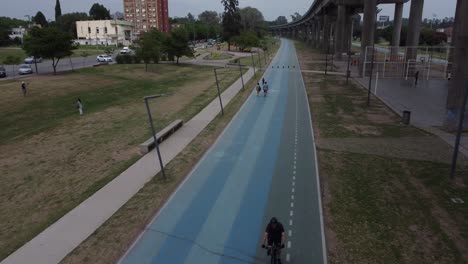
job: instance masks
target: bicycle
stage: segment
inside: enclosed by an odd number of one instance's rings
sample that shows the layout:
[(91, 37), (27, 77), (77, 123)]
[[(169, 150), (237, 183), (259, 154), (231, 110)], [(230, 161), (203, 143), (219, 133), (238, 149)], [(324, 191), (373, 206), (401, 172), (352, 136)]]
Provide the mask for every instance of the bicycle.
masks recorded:
[(269, 245), (264, 248), (268, 250), (271, 257), (270, 263), (273, 264), (281, 264), (280, 254), (281, 246), (278, 245), (274, 243), (271, 245)]

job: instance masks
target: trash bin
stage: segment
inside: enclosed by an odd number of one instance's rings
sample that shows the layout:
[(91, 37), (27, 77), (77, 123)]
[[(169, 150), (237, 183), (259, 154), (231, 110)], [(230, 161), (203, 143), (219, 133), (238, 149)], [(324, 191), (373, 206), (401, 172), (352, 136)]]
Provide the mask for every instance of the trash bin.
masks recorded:
[(410, 123), (411, 113), (410, 111), (403, 111), (402, 122), (403, 124), (408, 125)]

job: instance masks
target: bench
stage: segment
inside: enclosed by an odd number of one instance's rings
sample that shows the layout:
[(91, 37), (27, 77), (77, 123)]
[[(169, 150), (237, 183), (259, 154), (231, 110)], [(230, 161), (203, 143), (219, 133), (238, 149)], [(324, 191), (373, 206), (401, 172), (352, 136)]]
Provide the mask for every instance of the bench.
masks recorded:
[[(179, 119), (173, 122), (169, 125), (157, 133), (156, 136), (159, 144), (165, 140), (183, 125), (183, 120)], [(151, 150), (155, 148), (155, 144), (153, 136), (144, 142), (145, 143), (140, 144), (140, 153), (145, 154), (151, 151)]]

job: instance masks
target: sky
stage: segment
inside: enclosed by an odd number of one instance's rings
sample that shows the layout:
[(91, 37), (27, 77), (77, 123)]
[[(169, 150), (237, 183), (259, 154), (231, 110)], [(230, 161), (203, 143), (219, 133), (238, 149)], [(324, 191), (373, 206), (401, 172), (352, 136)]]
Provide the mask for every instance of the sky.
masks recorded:
[[(296, 12), (304, 14), (314, 1), (312, 0), (239, 0), (240, 7), (252, 6), (260, 10), (263, 14), (266, 20), (274, 20), (279, 16), (286, 16), (290, 21), (290, 15)], [(5, 16), (25, 19), (25, 15), (34, 15), (38, 11), (42, 11), (48, 19), (54, 19), (54, 14), (55, 0), (0, 0), (1, 4), (0, 12), (0, 16)], [(169, 15), (172, 17), (184, 17), (190, 12), (195, 15), (197, 15), (205, 10), (210, 10), (222, 12), (223, 8), (220, 0), (169, 0)], [(123, 10), (123, 0), (60, 0), (62, 9), (62, 13), (77, 12), (88, 12), (93, 3), (97, 2), (102, 4), (113, 12)], [(434, 13), (439, 18), (449, 17), (454, 16), (456, 3), (457, 0), (425, 0), (424, 15), (425, 18), (432, 18)], [(395, 5), (387, 4), (378, 6), (383, 9), (380, 15), (389, 15), (392, 20)], [(404, 18), (409, 16), (410, 2), (404, 5)]]

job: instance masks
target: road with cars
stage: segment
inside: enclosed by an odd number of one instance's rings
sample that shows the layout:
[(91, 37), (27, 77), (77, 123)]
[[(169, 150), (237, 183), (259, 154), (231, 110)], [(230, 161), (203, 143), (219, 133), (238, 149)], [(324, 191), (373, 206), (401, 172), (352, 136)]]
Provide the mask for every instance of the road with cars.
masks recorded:
[[(91, 55), (86, 57), (75, 57), (65, 58), (61, 59), (57, 66), (57, 72), (65, 71), (69, 71), (75, 69), (90, 67), (97, 63), (97, 55)], [(44, 59), (41, 63), (37, 63), (37, 71), (34, 63), (30, 64), (32, 68), (34, 73), (45, 74), (53, 73), (52, 60)], [(12, 66), (14, 65), (5, 65), (3, 66), (6, 70), (7, 78), (18, 77), (18, 67), (21, 65)]]
[(269, 263), (266, 253), (260, 246), (265, 228), (271, 217), (276, 216), (284, 226), (287, 240), (282, 255), (282, 263), (327, 263), (326, 259), (319, 182), (313, 133), (307, 97), (293, 41), (282, 40), (282, 46), (263, 77), (270, 83), (268, 97), (258, 96), (253, 92), (222, 134), (143, 232), (119, 263)]

